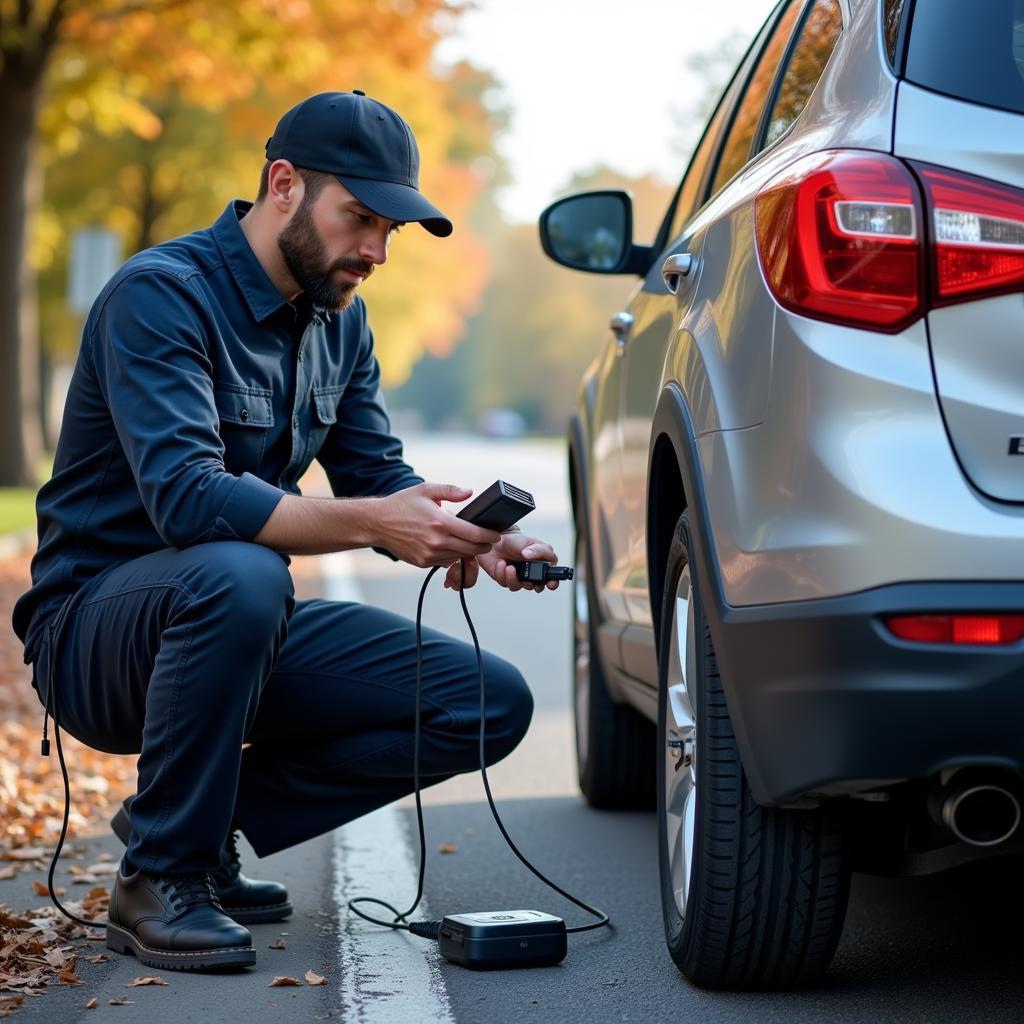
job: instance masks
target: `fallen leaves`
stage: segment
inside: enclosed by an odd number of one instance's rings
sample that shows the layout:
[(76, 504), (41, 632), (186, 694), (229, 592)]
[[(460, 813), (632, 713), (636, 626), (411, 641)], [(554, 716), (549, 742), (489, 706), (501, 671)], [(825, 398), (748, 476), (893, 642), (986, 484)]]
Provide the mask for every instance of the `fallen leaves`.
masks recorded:
[(281, 950), (286, 949), (286, 941), (282, 938), (277, 938), (274, 943), (270, 944), (268, 948), (272, 949)]
[(153, 976), (146, 976), (142, 977), (138, 977), (129, 982), (125, 983), (124, 987), (133, 987), (151, 985), (160, 985), (165, 986), (169, 983), (161, 977)]
[[(267, 987), (301, 986), (303, 983), (295, 978), (288, 976), (277, 976), (269, 983)], [(316, 986), (328, 984), (328, 979), (317, 974), (311, 970), (307, 970), (304, 975), (306, 983), (312, 986)]]
[(10, 1015), (12, 1010), (23, 1005), (24, 1001), (24, 997), (19, 995), (13, 996), (0, 997), (0, 1018), (4, 1018)]
[(445, 842), (440, 844), (437, 849), (440, 854), (453, 854), (458, 852), (458, 847), (452, 843)]
[(75, 973), (77, 958), (72, 956), (65, 967), (61, 968), (58, 974), (58, 980), (60, 984), (75, 985), (81, 985), (85, 983), (84, 980)]
[(115, 999), (110, 999), (107, 1003), (111, 1006), (116, 1006), (131, 1005), (135, 1001), (126, 999), (117, 998)]
[(87, 1002), (84, 1006), (84, 1008), (89, 1009), (96, 1009), (98, 1005), (98, 1000), (95, 996), (90, 999)]

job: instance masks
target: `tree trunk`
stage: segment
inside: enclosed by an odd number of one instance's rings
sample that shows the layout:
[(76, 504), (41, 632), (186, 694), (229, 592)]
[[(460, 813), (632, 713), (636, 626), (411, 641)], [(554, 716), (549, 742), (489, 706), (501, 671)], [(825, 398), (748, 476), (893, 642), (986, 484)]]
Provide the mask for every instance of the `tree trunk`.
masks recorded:
[(41, 176), (36, 147), (36, 121), (41, 98), (41, 74), (6, 65), (0, 75), (0, 136), (4, 141), (5, 154), (0, 163), (0, 486), (36, 485), (38, 464), (42, 453), (39, 417), (37, 279), (27, 257), (28, 230), (40, 200)]

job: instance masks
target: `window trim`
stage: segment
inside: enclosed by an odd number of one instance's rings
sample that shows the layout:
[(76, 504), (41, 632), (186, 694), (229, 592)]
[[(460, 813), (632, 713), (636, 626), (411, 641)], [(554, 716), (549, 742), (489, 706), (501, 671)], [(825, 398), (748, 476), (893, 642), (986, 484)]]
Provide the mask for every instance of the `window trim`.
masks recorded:
[(904, 0), (896, 40), (894, 59), (890, 61), (885, 38), (884, 11), (885, 3), (879, 4), (879, 31), (881, 39), (881, 48), (890, 69), (897, 78), (901, 79), (905, 78), (909, 38), (909, 32), (912, 21), (913, 11), (916, 5), (916, 0)]
[[(730, 115), (728, 127), (723, 131), (718, 151), (715, 157), (713, 169), (707, 187), (709, 194), (705, 196), (704, 203), (708, 202), (712, 196), (719, 194), (740, 174), (750, 161), (751, 155), (749, 151), (746, 159), (739, 169), (715, 192), (711, 193), (710, 188), (716, 178), (724, 146), (724, 141), (728, 139), (734, 125), (738, 111), (748, 91), (760, 62), (782, 19), (790, 7), (802, 3), (806, 6), (813, 0), (784, 0), (776, 9), (773, 17), (769, 19), (772, 28), (765, 35), (758, 52), (757, 57), (748, 68), (743, 87), (735, 101)], [(786, 54), (796, 33), (796, 24), (801, 23), (804, 15), (800, 14), (795, 21), (790, 39), (787, 44)], [(776, 79), (784, 62), (781, 58), (775, 73)], [(757, 137), (757, 125), (753, 139)]]
[[(763, 109), (748, 158), (748, 162), (760, 153), (775, 146), (788, 135), (799, 118), (800, 113), (770, 146), (764, 145), (770, 123), (771, 114), (775, 107), (790, 63), (817, 0), (807, 0), (805, 8), (799, 18), (780, 65), (772, 88), (770, 101)], [(843, 12), (843, 5), (839, 0), (835, 0), (840, 16), (840, 32), (811, 94), (812, 97), (821, 79), (825, 75), (833, 55), (846, 28)]]
[[(709, 197), (707, 193), (720, 157), (722, 142), (731, 128), (742, 91), (738, 84), (742, 76), (744, 86), (779, 21), (781, 14), (793, 0), (779, 0), (761, 28), (751, 41), (742, 57), (737, 63), (718, 101), (709, 115), (697, 144), (676, 189), (656, 235), (652, 248), (652, 253), (661, 254), (673, 239), (668, 237), (682, 191), (694, 161), (721, 109), (729, 107), (718, 136), (713, 142), (713, 150), (702, 173), (702, 180), (699, 185), (694, 215), (706, 204)], [(751, 60), (756, 47), (756, 56)]]

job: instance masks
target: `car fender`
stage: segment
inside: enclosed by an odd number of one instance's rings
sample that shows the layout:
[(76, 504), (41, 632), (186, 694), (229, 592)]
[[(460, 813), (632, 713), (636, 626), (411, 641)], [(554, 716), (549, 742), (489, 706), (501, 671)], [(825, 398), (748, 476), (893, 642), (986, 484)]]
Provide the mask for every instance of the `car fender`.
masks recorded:
[(662, 391), (652, 422), (648, 465), (647, 548), (649, 588), (656, 647), (660, 644), (660, 624), (664, 585), (664, 571), (676, 524), (683, 511), (688, 509), (691, 534), (706, 613), (716, 648), (723, 689), (744, 768), (750, 778), (754, 765), (742, 708), (730, 683), (727, 657), (722, 657), (721, 638), (724, 632), (722, 625), (732, 610), (725, 599), (721, 574), (710, 527), (711, 519), (692, 419), (683, 392), (677, 381), (669, 381)]

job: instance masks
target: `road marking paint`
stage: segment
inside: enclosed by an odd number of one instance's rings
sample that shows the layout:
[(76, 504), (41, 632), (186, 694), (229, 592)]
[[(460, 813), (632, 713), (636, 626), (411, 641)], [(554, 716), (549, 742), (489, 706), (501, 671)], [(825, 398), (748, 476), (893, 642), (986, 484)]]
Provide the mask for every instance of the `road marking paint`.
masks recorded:
[[(410, 850), (409, 839), (395, 807), (388, 806), (335, 830), (333, 852), (333, 896), (340, 923), (338, 934), (343, 1019), (352, 1024), (391, 1024), (404, 1020), (455, 1024), (440, 968), (441, 959), (431, 942), (400, 931), (393, 931), (365, 922), (347, 910), (347, 900), (359, 895), (374, 895), (404, 910), (414, 894), (417, 866)], [(432, 919), (424, 900), (413, 917), (419, 921)], [(363, 909), (387, 920), (388, 910), (364, 904)]]
[(342, 551), (320, 556), (324, 598), (328, 600), (346, 602), (361, 602), (363, 598), (356, 576), (355, 565), (349, 552)]

